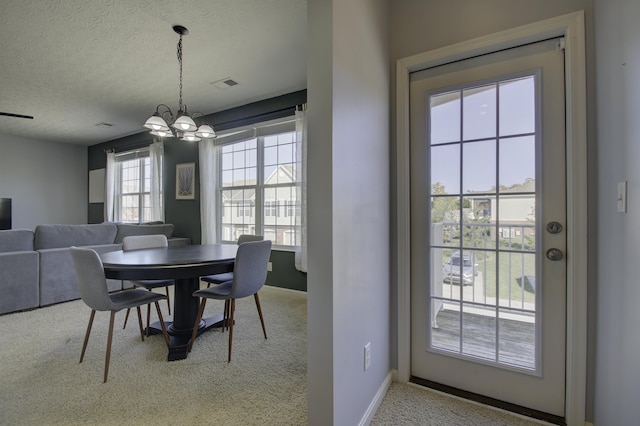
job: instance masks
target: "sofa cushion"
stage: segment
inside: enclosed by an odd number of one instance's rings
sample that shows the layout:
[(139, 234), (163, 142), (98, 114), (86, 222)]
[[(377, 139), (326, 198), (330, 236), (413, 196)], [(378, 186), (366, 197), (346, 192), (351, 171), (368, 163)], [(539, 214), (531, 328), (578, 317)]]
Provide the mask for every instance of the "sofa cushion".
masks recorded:
[(76, 225), (38, 225), (35, 229), (35, 239), (34, 246), (36, 250), (76, 246), (84, 246), (110, 244), (114, 242), (117, 231), (116, 225), (112, 223), (104, 223), (100, 224)]
[(0, 252), (30, 251), (34, 251), (34, 231), (23, 229), (17, 229), (15, 230), (4, 230), (0, 231)]
[(6, 252), (0, 253), (0, 291), (2, 295), (0, 298), (0, 314), (38, 307), (39, 303), (39, 256), (37, 252), (33, 251), (18, 251), (14, 252)]
[(131, 224), (117, 223), (117, 232), (114, 243), (121, 244), (125, 236), (146, 235), (164, 234), (169, 240), (173, 236), (174, 228), (174, 224)]

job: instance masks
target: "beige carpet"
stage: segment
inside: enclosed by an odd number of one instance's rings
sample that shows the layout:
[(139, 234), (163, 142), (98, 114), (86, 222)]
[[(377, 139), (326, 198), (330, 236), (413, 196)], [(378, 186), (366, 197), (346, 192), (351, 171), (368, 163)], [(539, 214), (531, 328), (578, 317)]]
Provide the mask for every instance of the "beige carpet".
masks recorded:
[(393, 383), (387, 393), (383, 402), (374, 416), (371, 426), (401, 425), (430, 426), (535, 426), (548, 424), (506, 412), (462, 399), (454, 397), (413, 384), (407, 384)]
[[(0, 425), (307, 425), (306, 330), (306, 294), (267, 286), (260, 293), (269, 339), (264, 340), (253, 298), (238, 300), (232, 362), (226, 363), (227, 335), (216, 330), (200, 336), (187, 360), (166, 362), (167, 351), (161, 336), (152, 336), (141, 343), (136, 321), (130, 321), (125, 331), (121, 329), (124, 313), (117, 313), (109, 381), (102, 384), (108, 313), (97, 313), (84, 363), (78, 363), (82, 342), (90, 311), (80, 300), (31, 311), (0, 316)], [(373, 420), (371, 425), (533, 425), (537, 423), (411, 385), (393, 384)], [(206, 308), (209, 315), (221, 312), (222, 304), (211, 300)]]
[[(0, 425), (7, 425), (242, 425), (303, 425), (307, 423), (306, 350), (306, 294), (266, 286), (260, 294), (269, 339), (264, 339), (253, 297), (237, 301), (232, 363), (227, 363), (227, 334), (216, 331), (207, 332), (197, 340), (192, 352), (186, 360), (166, 362), (167, 349), (161, 336), (153, 336), (141, 342), (136, 321), (130, 320), (126, 330), (121, 329), (125, 311), (116, 314), (116, 324), (121, 325), (114, 332), (109, 380), (103, 385), (102, 380), (109, 313), (97, 313), (85, 360), (78, 364), (82, 343), (90, 311), (80, 300), (44, 308), (0, 317)], [(221, 313), (222, 302), (212, 301), (207, 304), (208, 314)], [(164, 315), (167, 305), (161, 305)]]

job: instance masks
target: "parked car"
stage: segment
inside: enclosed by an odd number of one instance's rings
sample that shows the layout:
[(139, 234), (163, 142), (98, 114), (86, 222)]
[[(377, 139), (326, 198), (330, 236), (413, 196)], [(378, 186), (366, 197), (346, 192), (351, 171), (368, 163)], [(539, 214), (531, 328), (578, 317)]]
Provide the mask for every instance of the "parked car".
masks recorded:
[(456, 284), (471, 285), (475, 283), (475, 277), (478, 273), (477, 269), (478, 267), (474, 254), (468, 251), (463, 252), (461, 259), (460, 251), (454, 251), (451, 255), (447, 262), (443, 265), (443, 281)]

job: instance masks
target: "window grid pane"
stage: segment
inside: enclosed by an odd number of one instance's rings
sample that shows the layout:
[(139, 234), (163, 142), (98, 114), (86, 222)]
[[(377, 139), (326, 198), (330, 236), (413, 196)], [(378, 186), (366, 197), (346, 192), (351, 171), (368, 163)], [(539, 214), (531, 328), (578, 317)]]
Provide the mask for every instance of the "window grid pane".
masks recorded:
[[(223, 242), (234, 242), (242, 234), (262, 234), (265, 239), (271, 239), (276, 246), (296, 246), (299, 224), (300, 204), (297, 199), (298, 189), (296, 174), (297, 145), (294, 132), (286, 132), (225, 145), (222, 149), (220, 173), (221, 190), (220, 195), (220, 237)], [(260, 177), (257, 170), (261, 170)]]
[(151, 189), (151, 161), (149, 157), (142, 157), (119, 162), (120, 172), (119, 193), (119, 221), (138, 223), (151, 220), (150, 187)]

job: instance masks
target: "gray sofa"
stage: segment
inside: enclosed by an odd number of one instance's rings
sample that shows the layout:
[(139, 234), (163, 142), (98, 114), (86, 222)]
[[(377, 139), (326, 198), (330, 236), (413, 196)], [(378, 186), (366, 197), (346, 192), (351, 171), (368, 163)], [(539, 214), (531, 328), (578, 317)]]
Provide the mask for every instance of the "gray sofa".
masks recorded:
[(9, 231), (0, 231), (0, 314), (8, 312), (33, 308), (39, 306), (39, 255), (34, 249), (34, 232), (29, 230), (13, 230)]
[[(0, 314), (39, 307), (80, 298), (77, 286), (77, 280), (69, 249), (72, 246), (88, 247), (102, 253), (121, 249), (123, 237), (131, 235), (165, 234), (171, 246), (191, 244), (191, 239), (173, 237), (174, 225), (161, 223), (137, 225), (133, 224), (103, 223), (87, 225), (37, 225), (35, 231), (25, 230), (14, 230), (0, 231)], [(132, 286), (127, 281), (107, 280), (109, 290), (113, 291)]]

